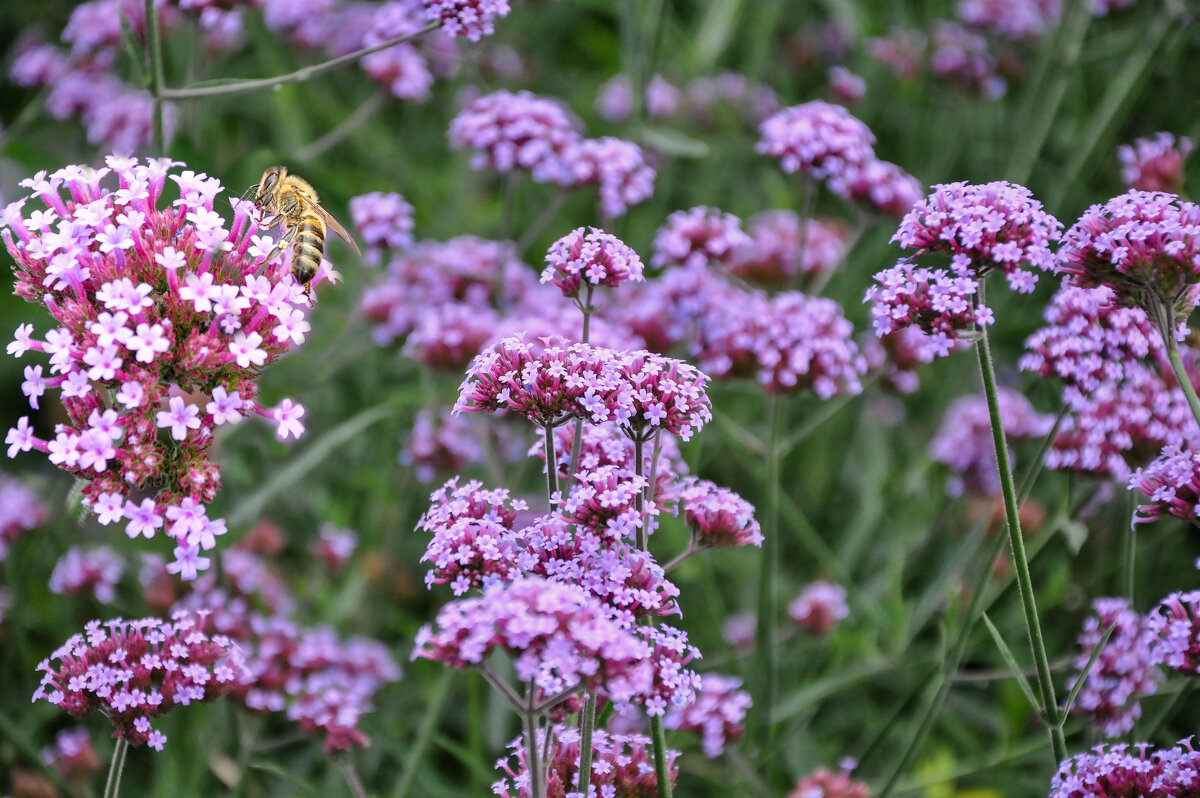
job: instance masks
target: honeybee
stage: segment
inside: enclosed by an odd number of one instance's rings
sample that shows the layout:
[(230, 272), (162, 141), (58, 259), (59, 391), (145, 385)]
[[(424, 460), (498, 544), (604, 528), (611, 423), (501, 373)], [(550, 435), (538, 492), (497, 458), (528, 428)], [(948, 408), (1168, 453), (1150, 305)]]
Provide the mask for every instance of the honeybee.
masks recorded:
[(273, 166), (264, 171), (259, 183), (247, 190), (246, 194), (253, 192), (255, 206), (270, 217), (261, 222), (262, 228), (269, 228), (281, 222), (286, 230), (280, 242), (280, 251), (290, 244), (292, 253), (291, 272), (298, 283), (306, 285), (315, 275), (319, 268), (325, 247), (326, 229), (330, 229), (350, 245), (355, 253), (361, 255), (360, 249), (349, 233), (335, 218), (319, 205), (318, 195), (307, 181), (289, 173), (284, 166)]

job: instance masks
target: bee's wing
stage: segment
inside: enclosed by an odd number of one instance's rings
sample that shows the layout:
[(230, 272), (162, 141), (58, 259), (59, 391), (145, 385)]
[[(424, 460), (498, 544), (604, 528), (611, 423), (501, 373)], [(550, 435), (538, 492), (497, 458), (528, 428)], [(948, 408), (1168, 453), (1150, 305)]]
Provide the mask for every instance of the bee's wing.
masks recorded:
[(325, 223), (327, 227), (348, 243), (356, 254), (361, 256), (361, 252), (357, 244), (352, 237), (340, 223), (327, 211), (322, 207), (314, 203), (313, 207)]

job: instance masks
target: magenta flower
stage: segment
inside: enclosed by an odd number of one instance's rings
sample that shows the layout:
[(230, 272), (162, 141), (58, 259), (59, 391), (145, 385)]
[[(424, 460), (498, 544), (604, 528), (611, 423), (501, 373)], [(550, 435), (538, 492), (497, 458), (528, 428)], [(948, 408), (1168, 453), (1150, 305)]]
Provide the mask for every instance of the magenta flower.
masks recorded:
[(685, 211), (677, 211), (668, 216), (666, 223), (655, 235), (651, 265), (657, 268), (682, 265), (686, 267), (702, 267), (710, 263), (725, 263), (731, 259), (743, 248), (751, 245), (752, 241), (741, 228), (741, 223), (737, 216), (723, 212), (715, 208), (698, 206)]
[[(429, 62), (413, 43), (408, 41), (365, 56), (360, 62), (363, 69), (376, 82), (386, 87), (397, 98), (411, 102), (422, 102), (428, 99), (434, 79)], [(348, 38), (355, 43), (350, 49), (374, 46), (399, 37), (415, 34), (426, 24), (426, 16), (418, 5), (411, 2), (385, 2), (363, 11), (363, 30)], [(352, 30), (355, 26), (348, 16), (354, 13), (352, 8), (338, 9), (335, 3), (326, 8), (299, 14), (297, 34), (304, 37), (316, 32), (323, 16), (327, 30)], [(319, 39), (310, 45), (329, 44), (325, 39)]]
[(422, 0), (427, 18), (431, 22), (441, 22), (443, 29), (452, 36), (466, 38), (473, 42), (478, 42), (482, 37), (494, 33), (494, 20), (508, 15), (510, 8), (508, 0)]
[(846, 591), (842, 586), (824, 581), (815, 581), (804, 586), (788, 606), (787, 613), (790, 619), (802, 629), (813, 634), (825, 635), (831, 632), (849, 613), (849, 608), (846, 602)]
[(848, 769), (834, 772), (825, 767), (821, 767), (799, 780), (788, 798), (813, 798), (817, 796), (824, 798), (869, 798), (869, 786), (863, 782), (853, 780)]
[(1185, 798), (1200, 788), (1200, 754), (1193, 749), (1190, 737), (1170, 749), (1152, 749), (1151, 744), (1096, 746), (1092, 751), (1076, 755), (1061, 763), (1051, 783), (1050, 798), (1113, 798), (1117, 796), (1138, 796), (1142, 798)]
[(1131, 189), (1149, 192), (1181, 193), (1183, 180), (1183, 164), (1194, 145), (1188, 137), (1177, 138), (1169, 132), (1159, 132), (1152, 138), (1143, 138), (1135, 140), (1132, 145), (1120, 145), (1116, 151), (1121, 165), (1121, 177)]
[(1073, 665), (1082, 671), (1096, 646), (1110, 626), (1116, 626), (1089, 672), (1071, 713), (1086, 716), (1108, 738), (1120, 736), (1130, 731), (1141, 712), (1140, 697), (1155, 694), (1162, 677), (1155, 660), (1156, 636), (1147, 619), (1133, 610), (1126, 598), (1103, 598), (1093, 601), (1093, 614), (1086, 619), (1078, 639), (1079, 651)]
[[(605, 796), (649, 796), (658, 794), (651, 739), (641, 735), (612, 734), (598, 727), (592, 736), (593, 764), (588, 795)], [(551, 740), (546, 741), (547, 730), (538, 729), (536, 745), (549, 752), (546, 760), (542, 760), (548, 771), (545, 784), (547, 798), (567, 798), (586, 794), (578, 788), (581, 741), (580, 730), (574, 725), (558, 724), (550, 728)], [(498, 798), (531, 798), (525, 738), (519, 738), (508, 745), (513, 753), (497, 763), (497, 767), (504, 775), (491, 786)], [(672, 786), (678, 776), (678, 751), (668, 749), (664, 753)]]
[(1129, 477), (1128, 488), (1140, 492), (1150, 499), (1150, 503), (1137, 506), (1132, 523), (1149, 523), (1171, 515), (1195, 523), (1200, 515), (1200, 479), (1197, 472), (1200, 467), (1200, 456), (1196, 452), (1177, 443), (1165, 445), (1158, 458), (1144, 467), (1138, 469)]
[(358, 534), (350, 529), (340, 528), (327, 522), (321, 525), (318, 539), (310, 545), (310, 552), (331, 571), (337, 571), (344, 567), (352, 556), (358, 544)]
[(929, 58), (930, 70), (934, 77), (947, 81), (962, 90), (989, 100), (997, 100), (1007, 92), (1007, 81), (999, 72), (996, 58), (989, 50), (988, 40), (983, 36), (954, 22), (934, 20)]
[(1059, 237), (1062, 224), (1045, 211), (1027, 188), (1009, 183), (998, 181), (980, 185), (972, 185), (964, 182), (935, 185), (931, 194), (914, 206), (904, 218), (892, 240), (917, 255), (933, 252), (947, 252), (951, 257), (951, 268), (957, 277), (982, 277), (994, 270), (1002, 271), (1013, 289), (1023, 293), (1032, 291), (1037, 279), (1036, 274), (1020, 268), (1023, 263), (1044, 271), (1055, 271), (1055, 262), (1050, 247)]
[(1200, 282), (1200, 206), (1181, 200), (1173, 194), (1131, 191), (1087, 210), (1066, 234), (1059, 253), (1060, 269), (1082, 287), (1109, 286), (1120, 303), (1146, 310), (1159, 326), (1165, 338), (1173, 333), (1159, 316), (1169, 310), (1185, 319), (1197, 301), (1196, 283)]
[[(289, 273), (286, 259), (277, 253), (263, 261), (274, 245), (268, 236), (257, 236), (257, 214), (248, 203), (239, 203), (230, 227), (212, 210), (222, 187), (217, 180), (189, 171), (169, 175), (173, 162), (161, 160), (147, 162), (111, 157), (104, 171), (69, 165), (49, 177), (43, 172), (23, 183), (46, 208), (21, 215), (25, 200), (9, 205), (4, 215), (4, 240), (17, 265), (16, 294), (46, 307), (58, 324), (41, 342), (20, 330), (12, 352), (22, 356), (28, 349), (49, 357), (49, 374), (40, 365), (27, 369), (25, 392), (34, 407), (48, 389), (59, 388), (67, 421), (48, 442), (33, 437), (25, 421), (9, 432), (10, 454), (36, 447), (54, 463), (84, 482), (84, 504), (92, 507), (104, 493), (126, 496), (132, 489), (150, 490), (160, 516), (186, 502), (211, 502), (219, 486), (219, 468), (208, 457), (216, 427), (239, 420), (242, 407), (270, 417), (277, 413), (256, 403), (258, 371), (303, 339), (302, 310), (310, 301)], [(181, 569), (185, 574), (204, 567), (191, 542), (181, 542)], [(157, 208), (167, 177), (179, 185), (180, 199), (163, 211)], [(304, 411), (287, 399), (279, 411), (294, 420)], [(115, 190), (99, 185), (111, 171), (118, 180)], [(116, 514), (104, 514), (103, 524), (121, 520)], [(116, 400), (111, 406), (101, 394), (111, 392)], [(277, 330), (280, 321), (289, 329), (282, 337)]]
[(1040, 36), (1055, 25), (1058, 21), (1061, 10), (1059, 0), (960, 0), (957, 7), (957, 18), (966, 25), (1007, 38), (1017, 40)]
[[(22, 533), (40, 526), (46, 518), (46, 510), (36, 495), (16, 479), (7, 475), (0, 474), (0, 561), (6, 559), (10, 547)], [(10, 430), (10, 453), (14, 445)], [(27, 429), (27, 418), (23, 417), (21, 421), (26, 423), (23, 429)], [(32, 437), (31, 430), (28, 436)]]
[(1153, 658), (1156, 663), (1189, 677), (1200, 675), (1200, 591), (1174, 592), (1162, 600), (1157, 608), (1149, 613), (1146, 619), (1147, 627), (1156, 638), (1153, 648)]
[(851, 103), (861, 100), (866, 95), (867, 85), (864, 79), (843, 66), (838, 65), (829, 68), (826, 73), (830, 90), (834, 97), (841, 102)]
[(643, 263), (636, 253), (616, 237), (594, 227), (586, 228), (579, 227), (555, 242), (546, 254), (547, 265), (541, 275), (541, 283), (553, 283), (567, 298), (578, 298), (581, 285), (616, 287), (626, 281), (639, 282), (643, 280)]
[(617, 358), (619, 381), (610, 393), (604, 407), (584, 396), (579, 403), (587, 408), (594, 423), (614, 419), (630, 438), (648, 440), (661, 429), (686, 441), (712, 419), (711, 406), (706, 390), (710, 378), (698, 369), (682, 361), (645, 351), (622, 352)]
[(52, 745), (41, 750), (41, 760), (52, 767), (68, 782), (85, 783), (90, 777), (101, 769), (101, 764), (98, 756), (92, 745), (90, 736), (84, 727), (64, 729), (58, 732)]
[(647, 162), (642, 149), (635, 143), (611, 137), (604, 137), (599, 139), (585, 139), (572, 144), (563, 155), (565, 173), (561, 179), (564, 184), (575, 187), (594, 183), (598, 186), (601, 215), (611, 219), (625, 214), (630, 206), (643, 202), (653, 194), (656, 171)]
[(443, 607), (434, 626), (425, 626), (418, 632), (412, 658), (427, 658), (458, 669), (482, 664), (493, 651), (502, 650), (512, 658), (518, 681), (535, 685), (550, 701), (586, 687), (592, 689), (601, 686), (614, 701), (627, 702), (650, 691), (654, 675), (650, 662), (652, 648), (646, 642), (608, 618), (605, 609), (582, 587), (526, 576), (510, 583), (494, 585), (480, 598), (460, 599)]
[(783, 287), (791, 283), (795, 275), (800, 274), (807, 281), (819, 280), (841, 263), (846, 252), (848, 232), (842, 224), (832, 220), (810, 219), (802, 226), (798, 215), (790, 210), (778, 209), (759, 213), (750, 220), (750, 244), (740, 249), (727, 265), (728, 273), (745, 280), (767, 287)]
[(412, 232), (414, 227), (413, 207), (398, 193), (373, 192), (351, 198), (349, 204), (352, 222), (365, 244), (367, 257), (370, 262), (378, 262), (381, 250), (396, 250), (408, 248), (413, 244)]
[(569, 182), (565, 177), (564, 155), (580, 138), (576, 121), (555, 101), (522, 91), (515, 94), (502, 90), (473, 99), (452, 121), (448, 132), (452, 147), (474, 150), (470, 165), (475, 169), (493, 168), (504, 174), (517, 168), (528, 169), (537, 182)]
[(945, 270), (919, 267), (904, 260), (874, 275), (875, 284), (868, 288), (864, 300), (871, 303), (874, 333), (881, 338), (911, 327), (917, 328), (927, 335), (929, 345), (941, 358), (958, 349), (957, 341), (974, 339), (978, 327), (995, 321), (990, 308), (976, 301), (978, 287), (973, 277), (954, 274)]
[[(634, 696), (632, 703), (640, 706), (650, 716), (660, 715), (673, 707), (682, 707), (694, 702), (702, 683), (699, 674), (687, 667), (693, 660), (700, 659), (701, 655), (698, 649), (689, 643), (686, 632), (666, 624), (655, 626), (637, 625), (634, 630), (652, 649), (650, 657), (653, 668), (652, 684), (647, 692)], [(623, 711), (622, 701), (614, 696), (618, 711)]]
[[(124, 563), (111, 548), (101, 547), (86, 550), (73, 546), (58, 560), (50, 576), (48, 585), (51, 593), (58, 594), (80, 595), (89, 590), (98, 603), (110, 604), (115, 598), (115, 589), (124, 571)], [(122, 502), (118, 499), (118, 516), (123, 513)]]
[(432, 494), (430, 507), (419, 520), (416, 529), (433, 535), (421, 560), (431, 564), (425, 578), (427, 588), (437, 584), (450, 584), (456, 597), (472, 589), (515, 580), (531, 565), (513, 531), (513, 525), (518, 513), (527, 508), (524, 501), (511, 499), (507, 490), (484, 490), (479, 482), (472, 481), (460, 487), (455, 477)]
[(848, 169), (845, 177), (847, 198), (860, 205), (866, 206), (886, 215), (903, 218), (925, 194), (922, 183), (895, 164), (880, 160), (873, 160)]
[(184, 611), (175, 613), (169, 623), (153, 617), (129, 622), (120, 619), (88, 622), (83, 635), (74, 635), (50, 656), (59, 662), (56, 668), (46, 659), (37, 668), (45, 674), (33, 696), (64, 709), (75, 718), (82, 718), (99, 709), (115, 725), (114, 736), (136, 745), (148, 745), (161, 751), (167, 737), (151, 725), (151, 719), (167, 713), (177, 706), (209, 701), (226, 694), (248, 676), (241, 650), (223, 635), (209, 636), (203, 632), (204, 618)]
[[(411, 432), (402, 438), (404, 444), (398, 459), (401, 465), (413, 467), (419, 482), (430, 483), (438, 473), (458, 472), (469, 463), (482, 462), (485, 458), (485, 451), (471, 420), (447, 411), (436, 418), (428, 411), (418, 411)], [(516, 459), (516, 452), (511, 456), (504, 456), (513, 446), (497, 445), (505, 460)], [(488, 427), (487, 434), (494, 435), (496, 431), (493, 425)], [(501, 439), (495, 443), (500, 444), (506, 443)]]
[(495, 340), (500, 319), (498, 313), (487, 307), (477, 307), (464, 303), (449, 303), (428, 309), (419, 317), (401, 349), (402, 354), (423, 365), (436, 370), (460, 371), (467, 366), (486, 344)]
[(680, 503), (684, 521), (692, 536), (692, 546), (698, 548), (737, 547), (751, 545), (761, 547), (763, 540), (759, 524), (754, 517), (754, 507), (731, 489), (720, 487), (710, 481), (690, 478), (680, 494)]
[(875, 138), (867, 126), (841, 106), (816, 100), (780, 111), (763, 122), (759, 129), (761, 138), (757, 146), (757, 151), (780, 159), (783, 172), (790, 174), (800, 172), (814, 179), (825, 182), (835, 195), (846, 196), (848, 171), (876, 159), (873, 148)]
[(701, 685), (697, 692), (695, 703), (670, 710), (664, 719), (664, 727), (680, 731), (698, 731), (701, 736), (702, 749), (707, 757), (714, 758), (722, 754), (727, 743), (737, 740), (744, 731), (745, 716), (752, 703), (749, 693), (742, 689), (742, 680), (713, 673), (701, 675)]

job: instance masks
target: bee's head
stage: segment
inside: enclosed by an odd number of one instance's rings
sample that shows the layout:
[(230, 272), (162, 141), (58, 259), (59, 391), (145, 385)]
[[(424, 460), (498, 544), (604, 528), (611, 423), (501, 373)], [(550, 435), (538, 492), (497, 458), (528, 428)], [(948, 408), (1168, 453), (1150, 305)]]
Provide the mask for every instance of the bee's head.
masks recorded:
[(256, 189), (256, 194), (255, 203), (261, 206), (265, 204), (270, 196), (274, 193), (280, 181), (287, 173), (285, 167), (279, 166), (274, 166), (265, 170)]

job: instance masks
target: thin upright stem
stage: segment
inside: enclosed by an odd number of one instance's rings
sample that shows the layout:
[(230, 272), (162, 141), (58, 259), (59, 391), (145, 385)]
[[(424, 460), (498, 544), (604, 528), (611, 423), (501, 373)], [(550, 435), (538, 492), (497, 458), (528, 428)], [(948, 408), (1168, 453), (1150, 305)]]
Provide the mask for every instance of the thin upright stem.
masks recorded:
[(568, 193), (566, 189), (560, 187), (550, 201), (535, 220), (516, 242), (516, 249), (518, 254), (523, 254), (537, 239), (557, 216), (565, 203)]
[(764, 538), (760, 568), (756, 639), (757, 668), (759, 675), (760, 694), (755, 698), (755, 706), (759, 707), (757, 715), (757, 739), (766, 767), (766, 779), (770, 784), (775, 758), (773, 753), (774, 729), (770, 714), (775, 702), (777, 683), (775, 640), (775, 584), (777, 580), (779, 549), (778, 519), (780, 499), (780, 466), (781, 454), (780, 439), (782, 414), (777, 394), (770, 394), (767, 399), (767, 414), (768, 436), (766, 446), (766, 474), (767, 504), (763, 528)]
[[(640, 522), (636, 534), (636, 546), (643, 551), (648, 550), (648, 525), (644, 516), (645, 498), (645, 490), (638, 492), (635, 498), (635, 510)], [(634, 467), (636, 476), (640, 477), (644, 475), (644, 465), (643, 461), (644, 441), (639, 433), (634, 439)]]
[(527, 704), (523, 714), (526, 740), (526, 764), (530, 779), (530, 792), (531, 798), (545, 798), (546, 793), (542, 769), (541, 756), (537, 738), (538, 718), (532, 707), (536, 692), (536, 687), (531, 679), (527, 687)]
[(356, 771), (349, 753), (348, 752), (339, 757), (339, 764), (351, 793), (356, 798), (368, 798), (367, 792), (363, 784)]
[(117, 798), (129, 742), (123, 738), (118, 738), (115, 745), (102, 798)]
[(804, 263), (807, 247), (807, 239), (814, 202), (819, 184), (814, 178), (801, 177), (803, 183), (800, 208), (797, 252), (796, 259), (796, 270), (790, 280), (792, 289), (797, 287), (803, 279), (805, 274)]
[(544, 426), (544, 446), (546, 461), (548, 501), (553, 506), (554, 496), (558, 491), (558, 468), (555, 450), (554, 427), (547, 422)]
[(308, 161), (318, 157), (351, 135), (361, 127), (384, 106), (387, 95), (380, 89), (374, 92), (344, 120), (332, 129), (295, 153), (295, 161)]
[(164, 80), (163, 74), (161, 33), (159, 25), (155, 0), (145, 0), (146, 53), (147, 59), (147, 71), (153, 103), (153, 134), (155, 153), (161, 156), (166, 154), (163, 106)]
[(667, 752), (663, 719), (661, 715), (655, 715), (650, 718), (651, 734), (653, 742), (655, 766), (658, 788), (658, 798), (672, 798), (672, 791), (669, 774), (668, 762), (666, 756)]
[[(574, 476), (579, 470), (579, 462), (581, 455), (583, 432), (583, 417), (577, 417), (574, 423), (572, 445), (569, 464), (568, 482), (573, 482)], [(595, 309), (592, 304), (594, 285), (588, 284), (585, 298), (580, 306), (583, 316), (581, 343), (588, 344), (590, 336), (590, 321)]]
[(159, 95), (164, 100), (193, 100), (211, 97), (224, 96), (274, 88), (287, 83), (304, 81), (331, 69), (356, 61), (368, 55), (414, 39), (441, 26), (441, 21), (431, 23), (417, 31), (394, 38), (374, 46), (368, 47), (316, 64), (304, 67), (293, 72), (269, 78), (243, 80), (215, 85), (179, 88), (175, 89), (163, 87)]
[(580, 761), (578, 773), (578, 781), (576, 789), (583, 795), (588, 795), (592, 772), (593, 746), (593, 735), (596, 719), (596, 706), (597, 700), (594, 692), (590, 692), (581, 712), (580, 719)]
[(704, 550), (695, 546), (693, 540), (686, 549), (663, 566), (664, 573), (669, 573), (682, 564), (682, 563)]
[(1178, 346), (1173, 335), (1164, 331), (1164, 342), (1167, 348), (1168, 358), (1179, 385), (1186, 398), (1197, 423), (1200, 424), (1200, 401), (1183, 364), (1180, 355)]
[[(1036, 605), (1023, 538), (1020, 526), (1017, 495), (1000, 411), (997, 385), (986, 324), (981, 325), (977, 351), (983, 385), (989, 413), (1006, 517), (1006, 524), (1024, 616), (1037, 674), (1037, 680), (1044, 720), (1047, 724), (1056, 765), (1068, 757), (1050, 666)], [(977, 297), (980, 306), (984, 301), (984, 283), (980, 280)]]

